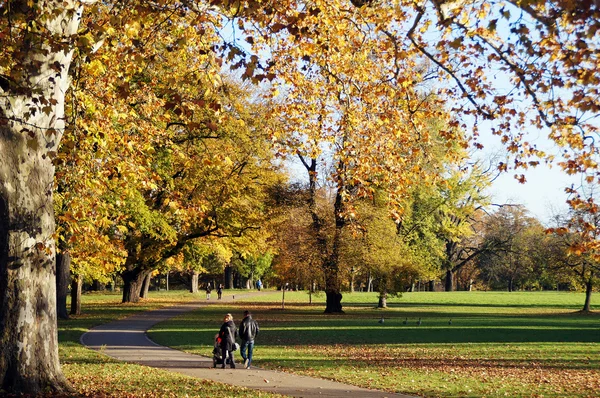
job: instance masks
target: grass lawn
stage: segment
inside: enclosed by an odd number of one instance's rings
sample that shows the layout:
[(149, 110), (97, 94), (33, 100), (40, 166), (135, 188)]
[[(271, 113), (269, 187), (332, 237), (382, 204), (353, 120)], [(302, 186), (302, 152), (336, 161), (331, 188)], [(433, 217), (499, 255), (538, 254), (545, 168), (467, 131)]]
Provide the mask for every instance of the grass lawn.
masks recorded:
[[(230, 305), (212, 305), (155, 326), (148, 335), (160, 344), (203, 355), (211, 356), (214, 335), (219, 328), (224, 313), (231, 312), (237, 325), (241, 319), (243, 309), (250, 309), (262, 327), (255, 349), (254, 365), (263, 367), (336, 380), (360, 386), (431, 397), (526, 397), (597, 397), (600, 393), (600, 313), (584, 315), (575, 312), (583, 306), (584, 294), (554, 292), (524, 293), (508, 293), (502, 292), (408, 293), (388, 301), (389, 309), (376, 309), (377, 297), (372, 293), (345, 294), (343, 300), (345, 315), (323, 315), (325, 296), (312, 296), (312, 305), (305, 292), (285, 292), (285, 309), (283, 309), (281, 292), (272, 292)], [(598, 295), (591, 304), (598, 306)], [(384, 324), (377, 322), (383, 315)]]
[(103, 294), (83, 295), (82, 315), (59, 321), (59, 354), (63, 370), (67, 378), (76, 390), (72, 397), (212, 397), (274, 397), (279, 396), (208, 381), (201, 380), (149, 367), (119, 362), (97, 352), (83, 347), (79, 341), (81, 335), (94, 326), (112, 321), (138, 312), (189, 301), (203, 299), (203, 295), (193, 295), (187, 292), (172, 291), (159, 293), (151, 292), (151, 298), (137, 304), (121, 304), (121, 295), (111, 294)]

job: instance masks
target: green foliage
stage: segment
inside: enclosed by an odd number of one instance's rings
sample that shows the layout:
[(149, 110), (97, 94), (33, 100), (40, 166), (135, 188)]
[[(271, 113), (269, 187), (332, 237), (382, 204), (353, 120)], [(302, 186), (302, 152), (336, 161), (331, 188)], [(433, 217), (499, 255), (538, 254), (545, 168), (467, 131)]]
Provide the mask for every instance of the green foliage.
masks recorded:
[(272, 264), (273, 258), (274, 257), (272, 253), (264, 253), (266, 254), (250, 255), (240, 261), (236, 263), (236, 270), (243, 276), (247, 278), (257, 279), (262, 277), (263, 275), (267, 274)]
[(538, 221), (527, 214), (526, 210), (519, 206), (507, 206), (501, 208), (487, 219), (483, 244), (496, 248), (483, 254), (479, 258), (478, 263), (482, 278), (492, 288), (513, 290), (530, 287), (534, 280), (538, 278), (535, 261), (538, 248), (545, 243), (545, 236), (544, 229)]
[(136, 190), (131, 192), (125, 201), (125, 205), (123, 211), (129, 221), (131, 227), (129, 231), (128, 235), (135, 239), (136, 236), (138, 240), (141, 236), (145, 236), (151, 239), (169, 242), (173, 242), (176, 238), (176, 230), (170, 225), (169, 220), (164, 214), (157, 210), (148, 206), (147, 201), (142, 192)]
[(388, 210), (384, 203), (380, 204), (364, 201), (355, 206), (361, 215), (360, 226), (353, 229), (348, 228), (344, 231), (342, 244), (341, 257), (342, 264), (365, 276), (368, 272), (375, 280), (376, 289), (383, 294), (393, 294), (403, 291), (411, 278), (417, 274), (419, 265), (416, 254), (410, 246), (397, 233), (397, 225), (389, 216)]

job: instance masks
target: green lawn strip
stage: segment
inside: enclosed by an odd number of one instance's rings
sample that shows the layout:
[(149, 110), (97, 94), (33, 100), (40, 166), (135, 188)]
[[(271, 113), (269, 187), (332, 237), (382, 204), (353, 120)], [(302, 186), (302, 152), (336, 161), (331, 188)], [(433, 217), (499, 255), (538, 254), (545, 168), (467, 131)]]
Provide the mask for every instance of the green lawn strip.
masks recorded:
[(121, 362), (84, 347), (79, 342), (81, 335), (94, 326), (122, 318), (140, 312), (197, 300), (204, 297), (180, 291), (153, 293), (150, 298), (136, 304), (120, 304), (121, 296), (116, 294), (96, 294), (83, 296), (82, 315), (72, 317), (68, 320), (59, 320), (59, 355), (64, 373), (76, 390), (72, 397), (194, 397), (232, 397), (276, 397), (276, 395), (195, 378), (145, 366)]
[[(555, 309), (562, 308), (570, 310), (578, 310), (582, 308), (585, 300), (585, 294), (576, 292), (557, 292), (553, 291), (535, 292), (493, 292), (474, 291), (470, 292), (406, 292), (397, 297), (391, 296), (387, 299), (388, 306), (394, 307), (401, 306), (421, 306), (431, 304), (438, 307), (453, 306), (484, 307), (490, 309), (494, 307), (510, 307), (539, 308), (549, 307)], [(285, 291), (284, 303), (300, 303), (305, 305), (324, 306), (326, 301), (325, 294), (319, 293), (310, 295), (305, 291)], [(343, 305), (374, 307), (378, 304), (378, 292), (356, 292), (352, 293), (344, 292), (342, 301)], [(281, 304), (283, 297), (283, 292), (274, 290), (268, 290), (269, 294), (253, 298), (253, 302), (277, 303)], [(593, 307), (600, 307), (600, 298), (599, 294), (593, 294), (591, 303)]]
[[(393, 306), (383, 311), (364, 305), (368, 300), (367, 294), (354, 294), (357, 306), (346, 304), (346, 315), (325, 315), (321, 307), (288, 301), (288, 296), (306, 299), (306, 292), (286, 292), (286, 309), (282, 310), (278, 301), (264, 302), (264, 296), (226, 306), (210, 306), (155, 326), (149, 336), (160, 344), (210, 357), (214, 339), (224, 313), (231, 312), (237, 325), (244, 309), (250, 309), (262, 327), (257, 341), (254, 363), (259, 366), (337, 380), (361, 386), (428, 396), (594, 396), (600, 389), (600, 315), (579, 315), (574, 304), (580, 297), (566, 293), (526, 293), (508, 305), (502, 305), (501, 294), (481, 292), (474, 296), (462, 293), (434, 293), (445, 300), (443, 305), (433, 305), (429, 297), (421, 298), (422, 305)], [(566, 302), (550, 305), (556, 297), (564, 297)], [(415, 321), (420, 317), (422, 322), (420, 327)], [(384, 315), (384, 324), (377, 322)], [(526, 306), (528, 298), (534, 305)]]

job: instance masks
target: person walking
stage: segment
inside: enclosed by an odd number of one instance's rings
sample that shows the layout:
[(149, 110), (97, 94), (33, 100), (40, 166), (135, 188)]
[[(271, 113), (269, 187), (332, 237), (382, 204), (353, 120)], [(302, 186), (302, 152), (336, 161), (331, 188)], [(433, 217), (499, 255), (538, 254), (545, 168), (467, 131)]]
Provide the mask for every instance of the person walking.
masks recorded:
[(244, 365), (246, 369), (250, 369), (251, 364), (253, 355), (254, 341), (259, 332), (259, 326), (257, 322), (253, 319), (251, 313), (247, 309), (244, 313), (244, 318), (240, 324), (239, 335), (242, 341), (241, 348), (241, 355), (244, 361)]
[(205, 290), (206, 292), (206, 299), (209, 300), (210, 298), (211, 292), (211, 288), (210, 283), (208, 283)]
[(222, 359), (222, 367), (224, 370), (226, 363), (228, 357), (231, 368), (235, 368), (234, 353), (233, 355), (234, 348), (238, 334), (238, 332), (234, 322), (231, 314), (226, 314), (222, 325), (219, 332), (220, 344)]
[(219, 300), (222, 299), (222, 293), (223, 285), (221, 284), (220, 283), (217, 289), (218, 298)]

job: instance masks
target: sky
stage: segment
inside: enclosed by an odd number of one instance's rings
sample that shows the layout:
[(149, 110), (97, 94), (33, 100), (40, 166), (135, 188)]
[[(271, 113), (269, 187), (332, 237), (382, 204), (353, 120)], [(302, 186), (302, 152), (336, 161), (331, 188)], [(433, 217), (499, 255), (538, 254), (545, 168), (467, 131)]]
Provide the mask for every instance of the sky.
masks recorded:
[[(581, 184), (580, 177), (574, 176), (569, 176), (556, 165), (551, 166), (541, 163), (539, 166), (525, 170), (510, 170), (502, 174), (494, 180), (489, 190), (494, 204), (523, 204), (531, 214), (544, 224), (549, 224), (553, 216), (559, 214), (564, 214), (568, 209), (566, 202), (568, 197), (564, 190), (574, 183), (576, 187)], [(482, 159), (489, 159), (494, 155), (506, 158), (506, 151), (496, 136), (489, 136), (482, 135), (481, 140), (484, 145), (484, 149), (476, 155)], [(552, 154), (558, 151), (551, 149), (555, 146), (540, 133), (534, 131), (529, 134), (530, 142)], [(515, 174), (523, 174), (527, 180), (523, 185), (514, 178)], [(511, 164), (510, 159), (504, 162)]]
[(514, 172), (508, 172), (503, 174), (493, 182), (490, 192), (494, 204), (524, 204), (530, 213), (544, 223), (549, 222), (553, 215), (564, 213), (568, 208), (566, 203), (567, 195), (564, 191), (565, 188), (576, 182), (576, 178), (570, 178), (556, 166), (550, 168), (544, 164), (534, 169), (517, 172), (525, 175), (527, 182), (523, 185), (513, 178)]

